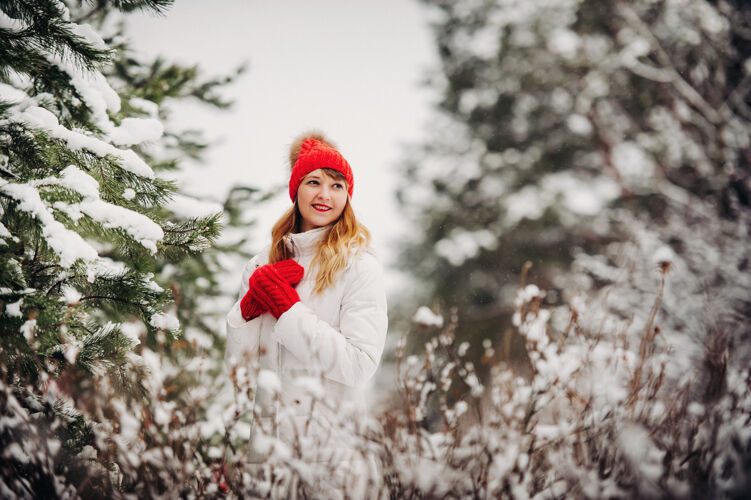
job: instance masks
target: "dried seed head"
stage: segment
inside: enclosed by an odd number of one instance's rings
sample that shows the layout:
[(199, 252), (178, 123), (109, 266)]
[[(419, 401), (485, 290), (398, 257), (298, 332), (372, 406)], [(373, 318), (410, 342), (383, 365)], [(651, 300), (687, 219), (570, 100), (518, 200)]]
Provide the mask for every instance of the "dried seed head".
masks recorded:
[(659, 268), (659, 272), (662, 274), (666, 274), (670, 271), (672, 262), (670, 261), (660, 261), (658, 264)]
[(660, 273), (666, 274), (670, 271), (672, 263), (675, 257), (673, 250), (667, 246), (662, 246), (657, 249), (652, 257), (653, 262), (657, 265)]

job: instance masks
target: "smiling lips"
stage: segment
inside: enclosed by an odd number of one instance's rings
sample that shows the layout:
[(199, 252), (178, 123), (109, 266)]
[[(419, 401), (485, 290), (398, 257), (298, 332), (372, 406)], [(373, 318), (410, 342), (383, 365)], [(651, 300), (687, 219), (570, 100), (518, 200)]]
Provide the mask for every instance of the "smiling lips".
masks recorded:
[(314, 204), (312, 205), (314, 209), (320, 212), (326, 212), (331, 210), (332, 208), (326, 205), (320, 204)]

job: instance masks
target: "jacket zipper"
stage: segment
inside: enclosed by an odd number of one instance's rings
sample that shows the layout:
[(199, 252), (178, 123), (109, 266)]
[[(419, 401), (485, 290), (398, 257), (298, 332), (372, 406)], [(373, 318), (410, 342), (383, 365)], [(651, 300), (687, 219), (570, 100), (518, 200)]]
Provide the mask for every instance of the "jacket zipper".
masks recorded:
[[(277, 355), (276, 364), (277, 368), (276, 372), (281, 380), (285, 377), (282, 371), (282, 348), (281, 344), (277, 344)], [(276, 437), (278, 440), (280, 436), (280, 420), (279, 416), (280, 410), (279, 398), (277, 398), (275, 404), (275, 413), (274, 417), (275, 421)], [(297, 255), (297, 246), (293, 239), (285, 237), (286, 241), (290, 243), (292, 248), (293, 258)]]

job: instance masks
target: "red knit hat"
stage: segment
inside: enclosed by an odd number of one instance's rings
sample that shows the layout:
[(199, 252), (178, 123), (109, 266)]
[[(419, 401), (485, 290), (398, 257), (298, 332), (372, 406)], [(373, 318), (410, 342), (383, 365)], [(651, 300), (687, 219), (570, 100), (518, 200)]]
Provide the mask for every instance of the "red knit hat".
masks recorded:
[(303, 178), (312, 171), (322, 168), (329, 168), (339, 171), (345, 177), (348, 188), (348, 193), (351, 199), (353, 192), (353, 175), (350, 165), (346, 160), (322, 134), (312, 133), (304, 135), (296, 140), (291, 149), (290, 158), (292, 169), (289, 184), (289, 193), (291, 200), (295, 200), (298, 188)]

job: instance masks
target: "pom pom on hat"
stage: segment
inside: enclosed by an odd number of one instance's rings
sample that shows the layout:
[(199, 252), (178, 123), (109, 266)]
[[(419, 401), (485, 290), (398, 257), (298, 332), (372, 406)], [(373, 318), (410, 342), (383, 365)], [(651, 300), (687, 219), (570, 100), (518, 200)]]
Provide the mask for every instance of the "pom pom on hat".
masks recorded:
[(349, 164), (335, 147), (333, 143), (325, 137), (322, 133), (313, 131), (300, 135), (292, 144), (290, 150), (290, 157), (291, 175), (289, 183), (289, 193), (291, 200), (295, 200), (298, 188), (303, 178), (312, 171), (322, 168), (328, 168), (340, 171), (347, 181), (348, 193), (351, 199), (353, 192), (353, 174)]
[(336, 149), (336, 144), (327, 137), (321, 132), (317, 130), (310, 130), (302, 134), (295, 138), (290, 147), (289, 159), (290, 165), (290, 169), (292, 169), (301, 152), (303, 142), (309, 139), (314, 139), (327, 145), (332, 148)]

